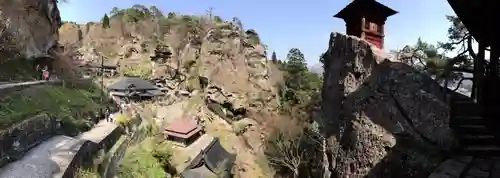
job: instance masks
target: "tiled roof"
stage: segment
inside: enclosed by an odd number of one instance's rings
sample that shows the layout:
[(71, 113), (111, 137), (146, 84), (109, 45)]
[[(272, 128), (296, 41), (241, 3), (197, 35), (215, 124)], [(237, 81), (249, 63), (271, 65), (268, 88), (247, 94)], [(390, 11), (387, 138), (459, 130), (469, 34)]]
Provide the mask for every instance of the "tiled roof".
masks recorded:
[(165, 128), (165, 131), (170, 132), (175, 132), (181, 134), (188, 134), (198, 128), (197, 122), (193, 119), (189, 118), (190, 119), (179, 119), (171, 124)]

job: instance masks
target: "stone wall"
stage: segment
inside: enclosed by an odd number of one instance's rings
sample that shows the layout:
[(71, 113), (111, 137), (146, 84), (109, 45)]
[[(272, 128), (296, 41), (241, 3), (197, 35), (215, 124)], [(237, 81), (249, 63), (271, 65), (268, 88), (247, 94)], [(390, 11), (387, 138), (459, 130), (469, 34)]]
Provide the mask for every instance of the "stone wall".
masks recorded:
[(99, 171), (103, 178), (114, 178), (118, 167), (128, 148), (132, 145), (136, 144), (141, 141), (146, 137), (147, 129), (146, 125), (149, 123), (143, 121), (138, 115), (133, 121), (130, 128), (133, 128), (129, 136), (126, 137), (125, 140), (118, 145), (115, 145), (116, 149), (109, 153), (110, 156), (105, 160), (103, 161), (99, 167)]
[(348, 177), (352, 178), (363, 177), (427, 177), (442, 160), (443, 156), (451, 150), (453, 143), (453, 136), (451, 131), (448, 127), (448, 108), (442, 87), (428, 76), (403, 63), (393, 60), (385, 59), (387, 55), (375, 47), (358, 38), (332, 32), (328, 50), (325, 54), (325, 62), (324, 81), (322, 99), (322, 116), (320, 120), (322, 134), (327, 138), (328, 147), (325, 159), (330, 171), (338, 177)]
[(43, 141), (56, 135), (59, 128), (55, 119), (48, 116), (44, 114), (40, 114), (15, 125), (7, 130), (0, 132), (0, 138), (2, 147), (0, 149), (0, 167), (1, 167), (12, 161), (20, 158), (23, 154)]
[(92, 141), (81, 138), (84, 143), (80, 148), (71, 161), (66, 170), (62, 171), (63, 172), (62, 177), (65, 178), (73, 178), (79, 167), (92, 167), (94, 163), (93, 161), (98, 155), (101, 150), (105, 152), (109, 151), (119, 139), (122, 134), (125, 133), (123, 129), (119, 127), (115, 127), (108, 135), (103, 136), (103, 139), (98, 141)]

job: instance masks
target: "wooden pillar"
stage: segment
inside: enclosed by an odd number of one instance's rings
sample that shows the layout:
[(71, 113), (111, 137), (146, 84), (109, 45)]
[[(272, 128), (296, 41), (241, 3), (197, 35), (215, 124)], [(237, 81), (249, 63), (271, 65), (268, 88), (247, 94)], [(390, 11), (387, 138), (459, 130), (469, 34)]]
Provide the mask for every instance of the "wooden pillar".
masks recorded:
[(474, 59), (474, 76), (475, 80), (473, 84), (473, 90), (475, 90), (476, 99), (477, 101), (475, 102), (482, 104), (483, 102), (483, 90), (482, 90), (484, 86), (484, 75), (485, 77), (484, 69), (485, 49), (486, 48), (483, 42), (478, 42), (478, 53), (476, 57), (476, 59)]
[(499, 74), (498, 70), (499, 64), (499, 63), (498, 59), (500, 58), (499, 47), (500, 45), (496, 44), (492, 44), (490, 47), (490, 72), (493, 77), (498, 78)]
[[(494, 104), (498, 106), (500, 97), (499, 99), (500, 94), (497, 92), (499, 88), (500, 77), (499, 74), (499, 65), (500, 51), (499, 44), (492, 44), (490, 47), (490, 72), (492, 76), (493, 81), (490, 81), (491, 84), (490, 93), (487, 94), (490, 96), (484, 96), (487, 97), (493, 97), (490, 99), (494, 99), (491, 101), (495, 103)], [(496, 111), (496, 107), (495, 105), (495, 109)]]
[(364, 16), (361, 21), (361, 28), (360, 26), (361, 30), (360, 28), (361, 32), (360, 37), (361, 39), (365, 39), (365, 28), (366, 20)]

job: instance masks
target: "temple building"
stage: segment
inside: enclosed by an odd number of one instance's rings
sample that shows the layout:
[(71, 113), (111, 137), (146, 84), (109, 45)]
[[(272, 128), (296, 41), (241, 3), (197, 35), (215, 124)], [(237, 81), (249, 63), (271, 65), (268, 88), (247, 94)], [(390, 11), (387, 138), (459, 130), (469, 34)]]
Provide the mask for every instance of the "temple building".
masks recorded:
[(114, 83), (107, 87), (111, 95), (132, 101), (140, 101), (150, 99), (154, 97), (164, 95), (164, 93), (158, 89), (158, 87), (154, 85), (150, 82), (146, 80), (142, 79), (138, 77), (125, 77), (118, 81), (119, 82)]
[(202, 128), (197, 124), (196, 120), (190, 118), (188, 119), (179, 119), (174, 122), (165, 128), (164, 133), (165, 138), (168, 140), (172, 141), (176, 145), (185, 147), (188, 146), (195, 141), (202, 135), (203, 135)]
[(212, 177), (227, 178), (234, 177), (231, 172), (237, 155), (232, 154), (222, 147), (218, 138), (215, 138), (209, 145), (206, 149), (204, 149), (195, 157), (181, 174), (181, 178), (203, 178)]
[(384, 28), (385, 22), (389, 16), (392, 16), (398, 12), (374, 0), (354, 0), (334, 16), (335, 17), (340, 18), (344, 20), (346, 24), (346, 31), (347, 35), (356, 36), (369, 42), (376, 46), (380, 49), (384, 49)]

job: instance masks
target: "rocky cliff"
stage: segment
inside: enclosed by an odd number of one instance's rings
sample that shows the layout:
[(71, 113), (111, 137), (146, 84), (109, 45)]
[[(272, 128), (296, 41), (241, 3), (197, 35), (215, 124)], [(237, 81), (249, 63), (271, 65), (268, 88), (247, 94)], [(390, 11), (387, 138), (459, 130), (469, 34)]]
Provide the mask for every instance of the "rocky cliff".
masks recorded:
[[(281, 81), (281, 74), (278, 68), (266, 60), (265, 46), (261, 44), (257, 33), (252, 30), (244, 30), (237, 21), (226, 21), (211, 19), (207, 16), (177, 15), (172, 14), (167, 17), (154, 17), (141, 19), (134, 22), (127, 21), (126, 16), (114, 15), (110, 17), (110, 28), (104, 28), (102, 23), (91, 22), (84, 25), (71, 23), (64, 24), (60, 29), (60, 43), (70, 50), (74, 50), (76, 57), (81, 59), (81, 63), (94, 63), (100, 64), (100, 55), (105, 58), (104, 64), (117, 65), (119, 74), (139, 76), (154, 81), (168, 90), (166, 96), (151, 103), (143, 103), (143, 110), (152, 114), (148, 118), (155, 118), (162, 125), (169, 124), (173, 120), (194, 115), (199, 116), (209, 135), (224, 138), (223, 147), (238, 154), (236, 163), (239, 177), (255, 177), (255, 175), (264, 175), (256, 164), (257, 155), (262, 147), (261, 127), (255, 127), (259, 124), (246, 124), (254, 127), (240, 127), (239, 121), (256, 121), (260, 123), (270, 121), (275, 115), (278, 108), (277, 88), (274, 86)], [(111, 81), (119, 76), (107, 78)], [(248, 138), (243, 142), (240, 136)]]
[[(167, 19), (171, 25), (163, 36), (160, 36), (158, 31), (164, 29), (157, 26), (159, 20), (152, 18), (145, 19), (135, 23), (125, 22), (119, 17), (111, 17), (110, 28), (103, 28), (101, 23), (89, 23), (85, 25), (70, 23), (64, 24), (60, 30), (62, 44), (76, 49), (84, 63), (95, 62), (99, 55), (104, 56), (107, 64), (119, 65), (121, 75), (138, 75), (162, 83), (169, 89), (168, 100), (179, 99), (183, 95), (192, 95), (196, 93), (204, 95), (208, 101), (224, 107), (224, 113), (245, 111), (251, 107), (260, 112), (267, 109), (272, 110), (277, 108), (275, 84), (281, 80), (281, 75), (276, 67), (266, 61), (265, 46), (253, 40), (259, 36), (252, 30), (246, 31), (232, 21), (217, 22), (209, 20), (208, 17), (184, 15)], [(171, 103), (176, 101), (167, 101)]]
[(441, 161), (453, 146), (453, 136), (448, 126), (448, 107), (441, 86), (428, 76), (403, 63), (386, 59), (385, 54), (368, 43), (357, 38), (336, 33), (332, 33), (330, 38), (329, 47), (325, 55), (325, 65), (322, 107), (322, 130), (327, 140), (327, 152), (325, 156), (331, 172), (339, 177), (427, 177)]
[(25, 0), (5, 0), (0, 2), (0, 51), (3, 58), (15, 57), (21, 55), (25, 57), (44, 57), (48, 55), (48, 51), (57, 44), (58, 36), (58, 32), (61, 22), (56, 0), (41, 0), (37, 1)]

